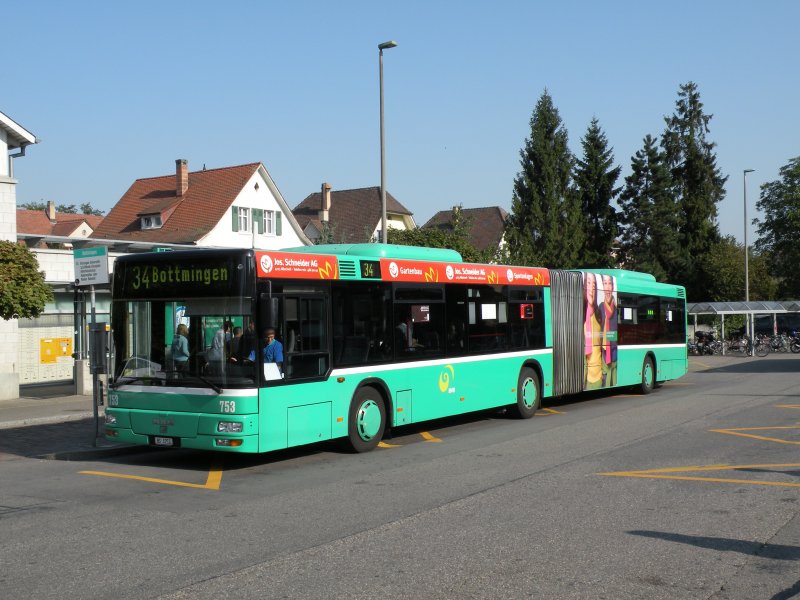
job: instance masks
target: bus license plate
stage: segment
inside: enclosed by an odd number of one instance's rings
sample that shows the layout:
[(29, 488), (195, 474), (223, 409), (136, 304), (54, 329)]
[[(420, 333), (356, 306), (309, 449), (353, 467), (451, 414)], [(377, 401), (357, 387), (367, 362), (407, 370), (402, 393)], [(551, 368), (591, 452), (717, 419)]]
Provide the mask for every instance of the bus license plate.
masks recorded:
[(174, 445), (174, 440), (170, 437), (160, 437), (156, 436), (154, 439), (154, 445), (159, 446), (165, 446), (169, 447)]

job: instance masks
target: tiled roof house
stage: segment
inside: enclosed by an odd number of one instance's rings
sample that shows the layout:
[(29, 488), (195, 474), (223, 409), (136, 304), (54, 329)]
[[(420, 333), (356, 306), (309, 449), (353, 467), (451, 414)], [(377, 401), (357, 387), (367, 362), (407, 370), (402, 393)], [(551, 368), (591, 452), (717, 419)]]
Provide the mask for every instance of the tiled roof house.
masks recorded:
[[(334, 243), (363, 243), (379, 238), (381, 231), (381, 206), (380, 187), (373, 187), (336, 191), (332, 191), (330, 184), (324, 183), (321, 187), (321, 191), (308, 196), (292, 211), (307, 237), (313, 241), (318, 240), (324, 229), (323, 223), (327, 222), (332, 234)], [(399, 229), (414, 229), (416, 225), (411, 212), (398, 201), (387, 191), (386, 195), (387, 217), (387, 227)]]
[(91, 238), (132, 242), (156, 242), (214, 247), (253, 247), (271, 249), (309, 245), (309, 241), (296, 221), (277, 187), (261, 162), (237, 166), (189, 172), (187, 160), (178, 159), (175, 174), (136, 180), (112, 209), (94, 233)]
[[(51, 236), (78, 238), (87, 238), (103, 221), (103, 216), (70, 213), (56, 212), (54, 202), (48, 200), (46, 210), (17, 209), (16, 214), (17, 233), (19, 237), (23, 237), (29, 245), (42, 247), (44, 243), (38, 240), (38, 236), (44, 237)], [(63, 246), (68, 248), (72, 245), (67, 242)]]
[(422, 228), (435, 228), (452, 229), (453, 209), (461, 210), (462, 217), (468, 221), (470, 230), (469, 242), (477, 249), (482, 251), (490, 248), (494, 249), (502, 247), (504, 243), (504, 229), (508, 214), (503, 208), (496, 206), (480, 208), (464, 208), (456, 207), (452, 209), (438, 212), (424, 224)]

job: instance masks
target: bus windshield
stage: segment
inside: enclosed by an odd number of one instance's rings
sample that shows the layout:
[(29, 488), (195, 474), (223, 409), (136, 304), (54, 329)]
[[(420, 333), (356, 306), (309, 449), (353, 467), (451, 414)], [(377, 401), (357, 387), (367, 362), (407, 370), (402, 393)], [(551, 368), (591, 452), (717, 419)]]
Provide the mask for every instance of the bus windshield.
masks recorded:
[(257, 350), (258, 342), (249, 298), (189, 298), (178, 300), (118, 301), (114, 306), (115, 386), (131, 384), (166, 386), (209, 387), (218, 391), (222, 388), (255, 387), (257, 379)]

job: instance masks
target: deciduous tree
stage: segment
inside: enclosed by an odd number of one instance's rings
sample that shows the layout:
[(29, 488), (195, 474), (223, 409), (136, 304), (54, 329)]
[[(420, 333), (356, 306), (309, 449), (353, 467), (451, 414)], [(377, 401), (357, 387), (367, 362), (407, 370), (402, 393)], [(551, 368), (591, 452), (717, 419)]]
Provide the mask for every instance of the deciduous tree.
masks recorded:
[(13, 318), (30, 318), (39, 316), (44, 309), (46, 303), (53, 300), (52, 289), (45, 283), (44, 272), (40, 271), (38, 262), (34, 254), (25, 247), (9, 241), (0, 241), (0, 316), (7, 321)]
[(762, 185), (759, 199), (756, 206), (764, 215), (764, 219), (755, 219), (759, 236), (756, 242), (756, 249), (769, 253), (772, 258), (771, 265), (772, 274), (779, 280), (779, 297), (790, 299), (800, 299), (800, 244), (797, 239), (800, 228), (800, 156), (792, 159), (780, 169), (780, 179)]
[[(744, 247), (732, 236), (724, 236), (710, 249), (705, 258), (705, 270), (715, 274), (707, 283), (707, 295), (701, 300), (708, 301), (740, 301), (745, 299), (744, 272)], [(750, 300), (771, 300), (775, 298), (777, 284), (769, 272), (767, 257), (762, 253), (751, 253), (748, 271), (750, 283)]]
[(449, 226), (441, 228), (437, 227), (419, 228), (404, 230), (388, 228), (388, 242), (393, 244), (451, 249), (459, 252), (464, 260), (470, 262), (490, 262), (493, 258), (491, 252), (482, 252), (476, 249), (469, 241), (471, 222), (463, 213), (459, 205), (453, 208)]

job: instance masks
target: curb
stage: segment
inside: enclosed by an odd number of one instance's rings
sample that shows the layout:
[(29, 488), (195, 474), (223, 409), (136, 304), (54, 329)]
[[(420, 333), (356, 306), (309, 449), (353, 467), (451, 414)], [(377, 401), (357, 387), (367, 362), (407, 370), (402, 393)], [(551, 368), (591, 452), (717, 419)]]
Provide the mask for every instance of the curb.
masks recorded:
[(83, 413), (77, 413), (69, 415), (58, 415), (43, 417), (28, 418), (11, 421), (6, 421), (0, 422), (0, 430), (7, 429), (31, 426), (75, 421), (93, 418), (93, 412), (85, 412)]

